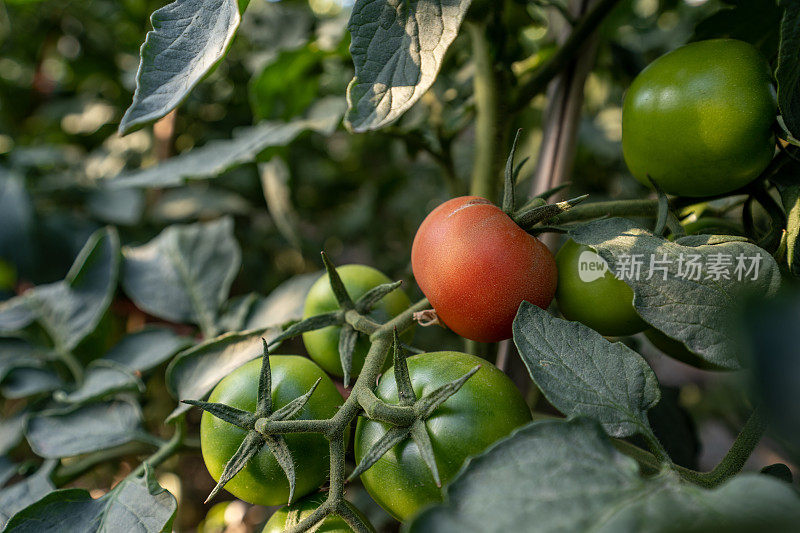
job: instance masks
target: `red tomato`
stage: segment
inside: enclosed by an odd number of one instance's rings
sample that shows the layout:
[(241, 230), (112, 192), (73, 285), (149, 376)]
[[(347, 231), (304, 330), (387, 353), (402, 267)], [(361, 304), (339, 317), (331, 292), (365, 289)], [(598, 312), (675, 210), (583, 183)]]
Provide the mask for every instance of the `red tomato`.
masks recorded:
[(429, 214), (419, 227), (412, 246), (412, 267), (417, 282), (442, 321), (451, 329), (463, 337), (480, 342), (492, 342), (510, 338), (512, 323), (521, 301), (525, 300), (545, 309), (553, 298), (557, 284), (557, 270), (554, 256), (540, 241), (523, 230), (499, 208), (484, 198), (467, 196), (452, 199), (442, 204)]

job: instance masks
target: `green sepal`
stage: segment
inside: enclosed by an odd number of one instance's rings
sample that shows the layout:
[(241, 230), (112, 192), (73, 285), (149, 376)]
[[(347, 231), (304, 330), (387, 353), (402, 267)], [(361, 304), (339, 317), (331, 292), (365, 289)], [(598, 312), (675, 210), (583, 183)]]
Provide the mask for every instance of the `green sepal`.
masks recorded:
[(394, 337), (393, 348), (393, 358), (394, 372), (399, 401), (400, 405), (409, 406), (414, 404), (417, 398), (412, 386), (406, 361), (406, 354), (400, 342), (397, 329), (395, 328), (393, 333)]
[(224, 421), (246, 430), (253, 429), (257, 417), (252, 413), (238, 409), (234, 407), (224, 404), (208, 402), (196, 400), (182, 400), (182, 403), (198, 407), (203, 410)]
[(335, 311), (313, 316), (305, 319), (292, 325), (275, 338), (269, 344), (270, 347), (274, 346), (287, 339), (292, 338), (306, 332), (321, 329), (329, 326), (343, 324), (343, 319), (340, 311)]
[[(226, 464), (218, 482), (207, 498), (204, 503), (211, 501), (230, 480), (246, 466), (249, 461), (257, 454), (266, 443), (265, 439), (262, 435), (252, 429), (246, 435), (238, 449)], [(290, 493), (292, 490), (292, 485), (290, 481)]]
[(329, 282), (335, 297), (340, 307), (345, 310), (354, 308), (354, 304), (345, 287), (344, 284), (335, 267), (323, 250), (321, 255), (327, 274), (329, 278)]
[(422, 419), (428, 419), (438, 407), (459, 390), (470, 377), (480, 370), (481, 365), (477, 365), (466, 374), (460, 378), (450, 383), (446, 384), (427, 394), (415, 402), (414, 406), (414, 410), (418, 417)]
[(259, 434), (267, 446), (286, 475), (289, 485), (289, 494), (287, 504), (291, 504), (293, 500), (296, 483), (296, 473), (293, 458), (286, 442), (283, 436), (277, 435), (273, 435), (264, 437)]
[(298, 413), (299, 413), (306, 404), (321, 381), (321, 378), (318, 378), (310, 390), (303, 395), (293, 400), (283, 407), (277, 410), (268, 417), (269, 420), (286, 420), (294, 417)]
[(362, 296), (355, 304), (355, 308), (360, 314), (364, 314), (372, 310), (375, 305), (385, 296), (389, 294), (401, 286), (402, 281), (395, 281), (397, 282), (388, 283), (379, 285), (371, 289)]
[[(536, 200), (544, 200), (545, 202), (563, 190), (571, 186), (573, 184), (570, 182), (566, 182), (549, 189), (534, 197), (531, 201)], [(523, 206), (523, 209), (529, 206), (525, 205), (527, 206)]]
[(530, 229), (537, 224), (548, 220), (567, 211), (587, 198), (589, 194), (553, 204), (549, 204), (534, 206), (527, 209), (523, 209), (513, 214), (512, 218), (519, 226), (526, 230)]
[(506, 213), (510, 215), (515, 211), (515, 182), (518, 174), (514, 168), (514, 159), (518, 143), (522, 129), (518, 129), (515, 136), (509, 156), (506, 163), (504, 174), (504, 192), (502, 204), (502, 210)]
[(262, 337), (262, 343), (263, 349), (262, 356), (262, 360), (257, 393), (257, 404), (255, 414), (257, 419), (263, 417), (272, 412), (272, 401), (271, 368), (269, 358), (269, 353), (267, 341)]
[(340, 333), (338, 347), (341, 365), (343, 370), (343, 383), (345, 388), (349, 387), (350, 383), (352, 368), (352, 361), (358, 337), (358, 333), (353, 327), (348, 324), (341, 328)]
[(424, 421), (418, 418), (411, 427), (410, 434), (417, 446), (420, 454), (430, 471), (437, 487), (442, 486), (436, 463), (431, 440)]
[(347, 481), (350, 481), (363, 473), (371, 467), (387, 452), (396, 445), (408, 437), (411, 431), (411, 427), (395, 426), (387, 431), (373, 446), (367, 453), (349, 476)]

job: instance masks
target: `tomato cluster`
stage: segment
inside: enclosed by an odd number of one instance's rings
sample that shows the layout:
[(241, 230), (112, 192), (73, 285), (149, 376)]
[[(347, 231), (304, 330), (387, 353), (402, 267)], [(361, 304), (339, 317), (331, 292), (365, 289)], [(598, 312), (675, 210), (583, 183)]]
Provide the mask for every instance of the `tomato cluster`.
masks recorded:
[[(705, 364), (680, 343), (651, 328), (637, 313), (632, 289), (609, 271), (606, 262), (591, 248), (568, 238), (555, 258), (546, 246), (517, 223), (521, 219), (480, 197), (468, 196), (448, 200), (433, 210), (420, 225), (412, 245), (411, 262), (415, 279), (442, 323), (461, 336), (479, 342), (494, 342), (511, 337), (513, 320), (523, 300), (547, 309), (554, 297), (564, 318), (581, 322), (606, 336), (624, 336), (643, 332), (655, 346), (681, 360), (701, 367)], [(706, 196), (724, 193), (746, 185), (763, 171), (773, 156), (774, 140), (771, 128), (775, 113), (775, 98), (765, 61), (752, 46), (731, 39), (690, 44), (658, 59), (636, 78), (626, 96), (623, 111), (623, 147), (625, 160), (634, 176), (647, 185), (652, 180), (666, 192), (687, 196)], [(457, 352), (432, 352), (409, 357), (402, 365), (407, 371), (406, 396), (424, 397), (470, 374), (448, 398), (414, 423), (421, 424), (431, 444), (423, 446), (410, 431), (359, 475), (372, 498), (398, 520), (406, 520), (427, 505), (442, 500), (442, 487), (455, 476), (468, 459), (531, 420), (531, 411), (517, 388), (501, 370), (474, 356)], [(297, 356), (270, 356), (273, 407), (279, 410), (320, 382), (296, 419), (328, 420), (345, 401), (330, 376), (344, 375), (340, 346), (344, 324), (303, 332), (303, 340), (310, 359)], [(289, 433), (284, 440), (297, 464), (295, 496), (305, 498), (274, 513), (264, 531), (279, 531), (298, 523), (327, 500), (318, 490), (327, 480), (330, 459), (327, 438), (316, 433)], [(370, 324), (382, 324), (407, 311), (412, 303), (402, 290), (391, 288), (389, 277), (365, 265), (346, 265), (336, 269), (347, 295), (354, 303), (374, 289), (386, 289), (376, 304), (362, 308)], [(285, 503), (289, 493), (288, 482), (276, 458), (265, 446), (225, 487), (237, 497), (263, 506)], [(201, 422), (202, 455), (215, 480), (245, 440), (246, 431), (205, 412)], [(229, 374), (213, 391), (209, 400), (250, 412), (256, 408), (260, 361), (251, 361)], [(304, 318), (314, 317), (354, 306), (333, 289), (328, 273), (316, 281), (305, 299)], [(372, 453), (393, 425), (362, 415), (355, 426), (354, 453), (359, 463)], [(386, 366), (371, 399), (384, 405), (401, 404), (400, 383), (406, 374)], [(722, 228), (734, 232), (738, 229), (720, 218), (703, 217), (685, 223), (690, 233)], [(371, 340), (359, 333), (353, 353), (351, 375), (358, 375), (363, 369)], [(343, 518), (329, 515), (320, 525), (325, 531), (350, 531)], [(411, 342), (412, 329), (402, 333), (404, 342)]]

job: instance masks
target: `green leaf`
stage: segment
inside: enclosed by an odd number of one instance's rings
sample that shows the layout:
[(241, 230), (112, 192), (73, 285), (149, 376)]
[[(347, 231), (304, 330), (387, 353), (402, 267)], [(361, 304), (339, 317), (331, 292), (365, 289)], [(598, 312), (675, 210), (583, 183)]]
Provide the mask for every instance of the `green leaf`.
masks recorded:
[(6, 377), (0, 386), (0, 392), (5, 397), (9, 399), (19, 399), (53, 391), (63, 386), (63, 384), (57, 373), (53, 369), (47, 368), (40, 368), (23, 367), (13, 369)]
[(776, 77), (778, 84), (778, 101), (784, 124), (794, 138), (800, 137), (800, 68), (797, 58), (800, 53), (800, 4), (794, 1), (783, 0), (780, 5), (784, 10), (780, 33), (780, 44)]
[(134, 531), (155, 533), (172, 530), (172, 525), (177, 509), (177, 502), (174, 496), (158, 484), (151, 469), (146, 466), (143, 476), (129, 476), (116, 485), (112, 490), (99, 498), (93, 499), (89, 492), (83, 489), (63, 489), (52, 492), (16, 514), (8, 524), (6, 532), (77, 531), (97, 533), (109, 531)]
[(50, 461), (43, 464), (36, 473), (0, 491), (0, 529), (2, 529), (16, 512), (20, 511), (55, 489), (55, 487), (50, 479), (50, 475), (55, 465), (55, 461)]
[(795, 162), (791, 162), (778, 170), (770, 179), (777, 187), (781, 197), (781, 202), (786, 215), (786, 255), (787, 265), (792, 275), (800, 277), (800, 165)]
[(13, 369), (20, 368), (38, 368), (42, 367), (47, 357), (47, 353), (44, 349), (32, 345), (22, 339), (10, 338), (0, 338), (0, 382), (2, 382)]
[(776, 0), (721, 0), (725, 8), (716, 10), (709, 16), (698, 23), (695, 28), (691, 41), (696, 41), (720, 38), (732, 38), (749, 42), (758, 48), (767, 60), (773, 60), (778, 48), (778, 36), (776, 30), (780, 23), (782, 12)]
[(322, 61), (328, 55), (315, 45), (308, 44), (297, 49), (281, 51), (274, 59), (264, 66), (263, 70), (251, 79), (248, 88), (250, 105), (256, 120), (290, 119), (303, 114), (319, 93), (319, 79), (322, 72)]
[(314, 282), (320, 277), (321, 273), (317, 272), (295, 276), (282, 283), (265, 298), (259, 299), (254, 305), (240, 329), (246, 330), (280, 326), (302, 319), (305, 298)]
[(4, 454), (13, 449), (22, 439), (24, 432), (25, 421), (27, 414), (25, 410), (21, 411), (6, 418), (0, 418), (0, 454)]
[(319, 101), (307, 119), (300, 119), (289, 122), (264, 122), (235, 131), (232, 139), (212, 141), (201, 147), (190, 150), (180, 155), (171, 158), (158, 165), (139, 170), (124, 173), (106, 182), (105, 187), (177, 187), (192, 179), (204, 179), (213, 178), (234, 167), (254, 161), (267, 148), (287, 145), (304, 131), (311, 130), (327, 135), (335, 129), (341, 118), (343, 111), (343, 103), (337, 99)]
[[(262, 336), (268, 339), (275, 337), (280, 330), (274, 328), (266, 333), (264, 328), (252, 331), (229, 333), (206, 341), (181, 352), (173, 359), (166, 371), (166, 381), (171, 394), (179, 400), (193, 400), (205, 398), (218, 382), (236, 368), (262, 354)], [(179, 404), (167, 419), (171, 419), (191, 409), (187, 404)]]
[(117, 363), (134, 372), (145, 372), (161, 364), (171, 358), (174, 354), (192, 344), (191, 339), (178, 335), (169, 328), (156, 326), (150, 326), (145, 329), (125, 336), (104, 355), (102, 360)]
[[(689, 350), (708, 362), (724, 368), (735, 369), (741, 366), (741, 343), (737, 338), (734, 324), (738, 315), (737, 305), (754, 296), (775, 294), (781, 282), (779, 268), (770, 253), (738, 237), (705, 235), (685, 237), (673, 242), (655, 236), (628, 220), (615, 218), (588, 223), (569, 233), (577, 242), (591, 246), (608, 264), (611, 272), (618, 274), (634, 291), (634, 307), (644, 320), (671, 338), (683, 342)], [(726, 269), (729, 280), (710, 271), (708, 265), (721, 264), (718, 260), (731, 260)], [(653, 278), (648, 280), (651, 261), (663, 261), (666, 254), (666, 263), (662, 264), (667, 270), (652, 269)], [(636, 264), (641, 265), (638, 277), (632, 271)]]
[(283, 158), (276, 156), (267, 162), (259, 164), (259, 176), (265, 200), (271, 217), (282, 236), (294, 247), (298, 249), (302, 247), (299, 231), (300, 220), (292, 204), (290, 185), (290, 169)]
[(641, 356), (621, 343), (612, 343), (590, 328), (580, 323), (557, 318), (529, 302), (523, 302), (513, 323), (514, 342), (532, 378), (545, 396), (555, 407), (568, 416), (586, 415), (601, 423), (608, 434), (617, 437), (626, 437), (637, 433), (652, 434), (647, 417), (647, 411), (658, 403), (660, 396), (657, 378), (652, 370)]
[(458, 34), (459, 28), (471, 1), (467, 0), (356, 0), (349, 24), (352, 39), (350, 49), (355, 67), (355, 75), (347, 90), (348, 111), (345, 120), (348, 128), (356, 132), (378, 129), (394, 121), (418, 101), (434, 82), (441, 67), (445, 53)]
[(82, 404), (105, 398), (114, 394), (122, 392), (136, 392), (143, 393), (146, 389), (141, 380), (129, 369), (115, 362), (100, 359), (92, 362), (87, 366), (83, 381), (80, 387), (72, 391), (56, 391), (53, 398), (60, 402), (71, 404)]
[(44, 411), (31, 416), (26, 424), (26, 437), (35, 454), (45, 458), (57, 458), (73, 456), (113, 447), (133, 441), (142, 421), (142, 414), (139, 406), (131, 401), (123, 400), (115, 400), (107, 402), (87, 404), (65, 409)]
[(174, 322), (198, 324), (207, 336), (217, 335), (217, 314), (227, 297), (232, 282), (239, 270), (241, 261), (241, 252), (233, 234), (233, 221), (229, 217), (214, 222), (169, 226), (150, 242), (137, 247), (126, 247), (123, 251), (125, 257), (122, 286), (137, 306), (151, 314)]
[(0, 334), (9, 334), (25, 327), (35, 320), (43, 326), (59, 349), (69, 351), (76, 347), (83, 339), (94, 331), (108, 308), (116, 289), (120, 259), (118, 234), (113, 228), (104, 228), (92, 234), (78, 255), (64, 280), (37, 287), (0, 305)]
[(537, 532), (580, 531), (602, 532), (641, 531), (655, 532), (762, 531), (792, 531), (800, 518), (800, 499), (792, 487), (785, 483), (757, 474), (740, 475), (716, 489), (707, 490), (678, 480), (675, 474), (666, 472), (651, 478), (641, 478), (637, 462), (616, 450), (599, 426), (586, 419), (555, 420), (530, 423), (470, 461), (448, 487), (444, 503), (425, 510), (407, 525), (403, 531), (414, 533), (461, 533), (466, 530), (488, 533), (530, 530), (533, 523)]
[(136, 79), (136, 88), (132, 103), (126, 112), (119, 126), (119, 133), (126, 134), (162, 117), (181, 104), (191, 91), (213, 68), (224, 56), (239, 26), (241, 16), (237, 0), (184, 0), (171, 3), (155, 11), (151, 17), (153, 30), (148, 33), (140, 51), (141, 60)]

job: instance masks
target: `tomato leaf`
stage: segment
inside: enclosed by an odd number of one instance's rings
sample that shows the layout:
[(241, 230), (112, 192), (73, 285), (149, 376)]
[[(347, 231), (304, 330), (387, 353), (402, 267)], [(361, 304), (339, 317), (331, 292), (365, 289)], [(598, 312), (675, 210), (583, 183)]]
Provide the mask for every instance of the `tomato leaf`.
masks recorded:
[(34, 237), (34, 207), (29, 193), (26, 189), (23, 179), (17, 175), (0, 168), (0, 226), (3, 230), (0, 234), (0, 257), (19, 266), (29, 267), (32, 259)]
[(706, 361), (723, 368), (736, 369), (741, 367), (741, 342), (736, 338), (738, 306), (752, 296), (775, 294), (781, 282), (779, 268), (770, 253), (738, 237), (705, 235), (685, 237), (672, 242), (653, 235), (626, 219), (614, 218), (592, 222), (569, 232), (577, 242), (591, 246), (608, 264), (610, 271), (620, 276), (634, 291), (634, 307), (644, 320), (670, 337), (684, 343), (688, 349)]
[(27, 415), (26, 411), (23, 410), (7, 418), (0, 418), (0, 454), (5, 454), (16, 446), (22, 438), (24, 433), (25, 420)]
[(708, 490), (680, 481), (675, 474), (667, 471), (650, 478), (641, 478), (637, 462), (616, 450), (599, 426), (586, 419), (535, 421), (495, 444), (484, 453), (471, 459), (447, 488), (444, 503), (424, 510), (403, 528), (406, 533), (460, 533), (466, 530), (487, 532), (530, 531), (532, 523), (541, 532), (570, 531), (612, 532), (625, 531), (719, 531), (792, 530), (800, 518), (800, 498), (790, 485), (763, 475), (753, 474), (739, 475), (716, 489)]
[(150, 467), (146, 466), (143, 476), (129, 476), (116, 485), (112, 490), (97, 499), (93, 499), (89, 492), (83, 489), (64, 489), (53, 491), (14, 515), (7, 525), (7, 532), (74, 531), (97, 533), (105, 531), (143, 531), (152, 532), (171, 531), (177, 508), (177, 502), (174, 496), (158, 484)]
[(344, 121), (352, 131), (359, 132), (378, 129), (397, 119), (417, 102), (434, 82), (441, 67), (445, 53), (456, 37), (471, 0), (356, 0), (348, 27), (352, 37), (350, 49), (355, 67), (355, 76), (347, 88), (348, 111)]
[(53, 391), (64, 385), (57, 373), (52, 368), (42, 368), (22, 367), (13, 369), (6, 377), (0, 387), (0, 391), (5, 398), (12, 399), (19, 399)]
[(240, 267), (241, 252), (233, 234), (233, 222), (229, 217), (213, 222), (170, 226), (148, 243), (137, 247), (126, 247), (123, 252), (125, 257), (122, 284), (126, 292), (139, 307), (151, 314), (174, 322), (198, 324), (208, 337), (218, 334), (217, 315), (228, 294), (232, 282)]
[(127, 110), (119, 126), (119, 133), (126, 134), (164, 116), (181, 104), (191, 91), (213, 68), (225, 55), (239, 26), (241, 15), (237, 0), (185, 0), (173, 2), (153, 12), (151, 19), (153, 30), (148, 33), (140, 51), (141, 60), (136, 78), (136, 88), (131, 106)]
[(55, 461), (47, 461), (32, 475), (0, 491), (0, 528), (4, 527), (12, 516), (18, 511), (20, 511), (55, 489), (55, 487), (50, 479), (50, 475), (56, 465)]
[(797, 2), (784, 0), (780, 3), (784, 11), (780, 34), (780, 44), (776, 74), (776, 78), (778, 82), (778, 102), (786, 128), (794, 138), (800, 137), (800, 65), (798, 65), (797, 58), (800, 53), (800, 6)]
[(230, 169), (243, 164), (253, 162), (265, 150), (270, 147), (287, 145), (303, 132), (309, 130), (329, 134), (337, 127), (343, 112), (343, 103), (338, 99), (320, 100), (309, 113), (308, 118), (295, 120), (290, 122), (263, 122), (250, 127), (241, 128), (235, 131), (232, 139), (215, 140), (169, 159), (155, 166), (123, 173), (104, 183), (108, 187), (177, 187), (192, 179), (206, 179), (215, 177)]
[(190, 339), (178, 335), (168, 328), (164, 327), (151, 326), (140, 331), (125, 336), (105, 354), (101, 360), (117, 363), (134, 372), (145, 372), (161, 364), (170, 358), (180, 350), (192, 344)]
[[(275, 337), (279, 331), (276, 327), (269, 330), (263, 329), (225, 334), (194, 346), (178, 354), (169, 365), (166, 372), (166, 383), (173, 396), (179, 400), (195, 400), (205, 398), (218, 382), (236, 368), (262, 354), (262, 335), (268, 339)], [(180, 403), (169, 416), (169, 420), (189, 410), (190, 406)]]
[(129, 369), (117, 363), (101, 359), (92, 362), (87, 366), (81, 386), (75, 390), (69, 391), (58, 390), (54, 394), (54, 399), (62, 403), (75, 404), (83, 404), (104, 398), (120, 392), (136, 392), (143, 393), (146, 389), (141, 380)]
[(775, 29), (780, 23), (781, 11), (776, 0), (723, 0), (724, 7), (715, 11), (696, 25), (691, 41), (698, 41), (719, 38), (731, 38), (746, 41), (757, 47), (768, 60), (774, 59), (778, 46), (778, 38)]
[(69, 351), (76, 347), (83, 339), (94, 331), (107, 310), (116, 289), (120, 258), (119, 236), (114, 228), (104, 228), (92, 234), (78, 255), (64, 280), (45, 285), (40, 285), (0, 305), (0, 334), (11, 334), (27, 326), (35, 320), (43, 326), (53, 340), (58, 349)]
[(780, 193), (781, 200), (786, 217), (786, 238), (787, 266), (792, 274), (800, 277), (800, 165), (793, 162), (779, 169), (770, 179), (777, 187)]
[(513, 323), (514, 341), (531, 377), (548, 400), (563, 413), (570, 416), (589, 416), (601, 423), (609, 434), (616, 437), (624, 437), (636, 434), (652, 435), (646, 412), (659, 402), (660, 393), (656, 376), (641, 356), (621, 343), (611, 343), (589, 327), (554, 317), (544, 310), (527, 302), (523, 302)]
[(31, 416), (27, 421), (25, 433), (30, 446), (37, 455), (46, 458), (55, 458), (68, 457), (110, 448), (130, 442), (134, 439), (142, 421), (142, 414), (139, 405), (129, 400), (114, 400), (109, 402), (87, 404), (65, 409), (43, 411)]
[(277, 326), (281, 326), (302, 319), (305, 299), (308, 292), (315, 281), (320, 277), (321, 273), (317, 272), (295, 276), (282, 283), (265, 298), (260, 298), (255, 302), (246, 319), (239, 329), (246, 330)]

